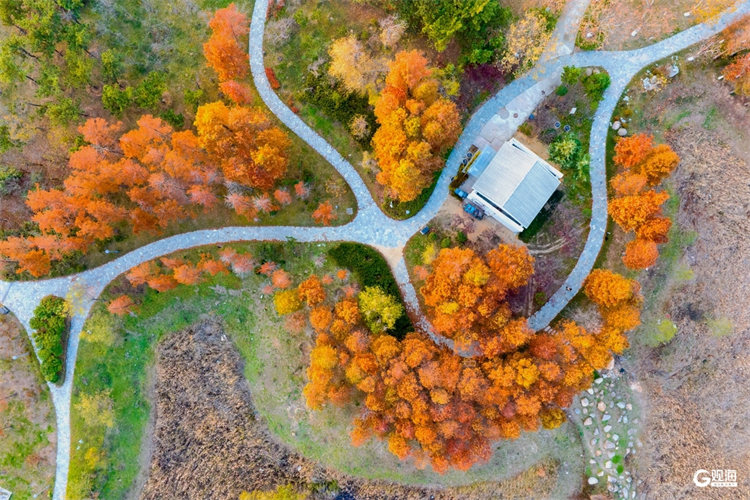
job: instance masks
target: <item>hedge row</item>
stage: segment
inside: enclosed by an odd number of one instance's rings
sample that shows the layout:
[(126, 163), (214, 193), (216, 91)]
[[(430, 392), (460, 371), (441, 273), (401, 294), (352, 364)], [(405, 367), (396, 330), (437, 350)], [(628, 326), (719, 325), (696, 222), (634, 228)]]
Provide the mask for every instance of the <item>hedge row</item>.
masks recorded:
[[(330, 249), (328, 254), (338, 266), (349, 269), (363, 288), (370, 286), (378, 286), (390, 295), (394, 296), (399, 302), (403, 303), (399, 288), (385, 259), (374, 249), (363, 244), (345, 242)], [(414, 331), (413, 326), (405, 312), (396, 322), (391, 334), (401, 340), (407, 333)]]
[(56, 383), (62, 378), (64, 362), (64, 351), (63, 346), (67, 336), (68, 322), (68, 306), (66, 301), (62, 298), (50, 295), (44, 298), (36, 308), (29, 324), (33, 330), (32, 334), (38, 351), (38, 355), (41, 362), (41, 371), (46, 381)]

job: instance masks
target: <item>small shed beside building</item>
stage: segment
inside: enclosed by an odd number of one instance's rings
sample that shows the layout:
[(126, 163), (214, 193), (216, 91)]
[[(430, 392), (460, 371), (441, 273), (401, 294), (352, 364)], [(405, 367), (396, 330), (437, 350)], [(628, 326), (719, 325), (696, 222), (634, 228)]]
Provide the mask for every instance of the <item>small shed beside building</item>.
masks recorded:
[[(474, 183), (467, 199), (514, 232), (519, 233), (529, 226), (561, 183), (563, 174), (557, 170), (517, 140), (513, 138), (503, 144), (483, 169)], [(494, 151), (491, 149), (483, 149), (482, 154)]]

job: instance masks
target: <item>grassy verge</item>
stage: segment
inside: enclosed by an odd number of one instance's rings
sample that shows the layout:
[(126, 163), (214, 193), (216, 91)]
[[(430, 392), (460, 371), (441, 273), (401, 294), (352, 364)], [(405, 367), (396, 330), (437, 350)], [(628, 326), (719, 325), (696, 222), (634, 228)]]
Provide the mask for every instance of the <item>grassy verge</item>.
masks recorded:
[[(372, 441), (358, 448), (351, 447), (348, 434), (353, 416), (360, 411), (354, 404), (341, 408), (328, 407), (318, 413), (307, 410), (301, 392), (306, 381), (305, 372), (313, 337), (310, 332), (289, 333), (276, 316), (271, 300), (258, 292), (266, 278), (254, 275), (244, 278), (219, 275), (194, 287), (182, 286), (165, 293), (145, 292), (137, 314), (119, 318), (107, 313), (105, 306), (108, 299), (122, 292), (123, 284), (117, 280), (106, 290), (84, 327), (76, 370), (73, 393), (71, 474), (68, 496), (74, 498), (89, 496), (95, 492), (101, 498), (124, 498), (139, 471), (139, 457), (151, 404), (148, 398), (148, 373), (153, 364), (155, 344), (167, 333), (181, 330), (207, 314), (218, 316), (245, 361), (245, 374), (251, 386), (257, 411), (279, 439), (308, 457), (344, 472), (371, 479), (385, 479), (413, 484), (452, 485), (501, 480), (518, 474), (546, 457), (552, 457), (562, 463), (576, 464), (580, 452), (578, 440), (568, 425), (556, 431), (526, 434), (518, 440), (498, 443), (491, 461), (467, 472), (455, 471), (440, 476), (429, 470), (417, 470), (411, 462), (401, 462), (388, 452), (384, 442)], [(331, 246), (322, 244), (308, 245), (278, 244), (271, 248), (277, 262), (285, 261), (284, 268), (298, 277), (335, 271), (335, 265), (325, 257)], [(103, 393), (106, 397), (100, 406), (111, 414), (111, 419), (86, 419), (81, 403)], [(241, 245), (258, 256), (261, 244)]]
[(0, 405), (0, 486), (12, 492), (14, 499), (46, 498), (50, 496), (54, 481), (55, 463), (55, 416), (49, 391), (42, 376), (30, 342), (22, 326), (10, 315), (0, 317)]

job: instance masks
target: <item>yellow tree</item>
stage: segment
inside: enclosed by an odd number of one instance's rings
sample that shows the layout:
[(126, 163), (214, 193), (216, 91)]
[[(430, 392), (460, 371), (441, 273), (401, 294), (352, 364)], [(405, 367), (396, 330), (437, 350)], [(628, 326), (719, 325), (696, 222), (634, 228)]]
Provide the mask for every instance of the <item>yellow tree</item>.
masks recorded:
[(505, 71), (515, 70), (521, 72), (531, 67), (536, 62), (543, 52), (544, 48), (549, 40), (550, 34), (547, 29), (547, 21), (540, 13), (532, 10), (527, 10), (523, 17), (519, 19), (511, 25), (506, 36), (507, 43), (505, 53), (500, 64)]
[(369, 89), (374, 91), (377, 78), (384, 72), (385, 66), (383, 62), (371, 56), (360, 41), (353, 34), (333, 41), (328, 50), (331, 60), (327, 71), (330, 75), (340, 80), (349, 91), (364, 92)]

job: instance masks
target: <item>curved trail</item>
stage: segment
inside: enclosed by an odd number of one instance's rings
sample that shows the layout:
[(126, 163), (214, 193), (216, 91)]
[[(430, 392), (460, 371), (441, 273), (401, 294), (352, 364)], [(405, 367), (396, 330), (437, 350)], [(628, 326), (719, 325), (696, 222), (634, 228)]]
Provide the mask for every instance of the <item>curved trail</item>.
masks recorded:
[[(592, 216), (585, 246), (574, 269), (560, 288), (541, 309), (529, 318), (529, 325), (536, 330), (546, 327), (578, 292), (601, 250), (607, 222), (606, 159), (606, 140), (610, 119), (620, 96), (630, 81), (642, 68), (715, 34), (742, 15), (750, 12), (750, 0), (746, 0), (710, 24), (700, 24), (653, 45), (632, 51), (572, 53), (577, 26), (590, 0), (571, 0), (566, 7), (551, 41), (534, 69), (507, 85), (481, 106), (469, 120), (446, 163), (433, 194), (421, 211), (407, 221), (396, 221), (387, 217), (378, 207), (356, 170), (332, 147), (287, 107), (272, 90), (265, 74), (262, 51), (267, 2), (255, 2), (250, 31), (250, 64), (255, 83), (263, 100), (282, 122), (333, 165), (349, 184), (357, 199), (358, 209), (356, 217), (346, 225), (334, 227), (231, 227), (180, 234), (148, 244), (97, 268), (66, 277), (29, 282), (0, 282), (0, 301), (15, 313), (29, 333), (32, 311), (43, 297), (50, 294), (64, 296), (74, 287), (83, 292), (72, 319), (67, 351), (65, 379), (61, 386), (49, 384), (56, 412), (58, 440), (54, 499), (64, 499), (67, 485), (70, 448), (70, 398), (80, 332), (94, 302), (109, 282), (136, 265), (173, 252), (202, 245), (240, 241), (283, 240), (291, 237), (301, 242), (332, 241), (353, 241), (370, 245), (401, 250), (411, 236), (435, 216), (447, 197), (449, 180), (457, 171), (459, 162), (482, 127), (503, 106), (518, 117), (508, 119), (502, 132), (509, 137), (558, 82), (563, 66), (599, 66), (609, 71), (612, 81), (597, 109), (591, 131), (591, 160)], [(402, 256), (399, 261), (391, 264), (407, 304), (418, 310), (417, 294), (410, 282), (405, 262)], [(420, 326), (430, 332), (428, 322), (421, 317)]]

